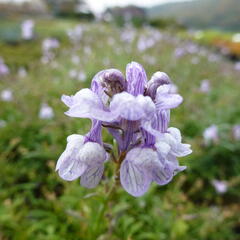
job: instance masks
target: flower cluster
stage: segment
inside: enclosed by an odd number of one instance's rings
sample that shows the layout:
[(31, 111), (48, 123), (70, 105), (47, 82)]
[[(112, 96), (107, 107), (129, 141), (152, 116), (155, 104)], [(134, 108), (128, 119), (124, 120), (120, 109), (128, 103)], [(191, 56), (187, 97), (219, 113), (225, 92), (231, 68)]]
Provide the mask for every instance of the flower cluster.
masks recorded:
[(104, 165), (109, 159), (111, 147), (102, 141), (101, 132), (103, 127), (107, 128), (108, 132), (112, 135), (116, 142), (118, 147), (118, 157), (116, 161), (119, 170), (116, 175), (119, 175), (121, 184), (126, 191), (132, 195), (137, 197), (143, 195), (148, 189), (151, 183), (155, 182), (159, 185), (164, 185), (170, 182), (175, 174), (187, 168), (184, 166), (180, 166), (176, 157), (182, 157), (191, 153), (190, 145), (183, 144), (180, 132), (177, 128), (169, 127), (170, 115), (170, 110), (177, 107), (183, 100), (181, 96), (170, 92), (171, 82), (167, 74), (160, 72), (156, 72), (149, 81), (142, 66), (136, 62), (132, 62), (126, 66), (126, 78), (118, 69), (110, 69), (104, 70), (96, 74), (92, 81), (90, 89), (82, 89), (73, 96), (62, 95), (62, 101), (70, 108), (65, 114), (71, 117), (82, 118), (88, 118), (92, 120), (92, 129), (84, 136), (74, 134), (67, 138), (67, 147), (58, 160), (56, 168), (61, 178), (70, 181), (81, 177), (81, 185), (89, 188), (93, 188), (98, 184), (102, 177), (104, 169)]

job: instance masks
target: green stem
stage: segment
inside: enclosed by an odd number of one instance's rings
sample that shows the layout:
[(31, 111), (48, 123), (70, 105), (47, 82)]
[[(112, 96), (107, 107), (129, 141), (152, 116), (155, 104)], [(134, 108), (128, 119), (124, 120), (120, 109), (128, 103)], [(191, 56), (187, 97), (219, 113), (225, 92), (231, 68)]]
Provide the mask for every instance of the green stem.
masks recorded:
[(117, 161), (113, 161), (116, 163), (115, 176), (114, 182), (112, 186), (111, 186), (109, 190), (106, 194), (103, 205), (101, 205), (101, 208), (98, 214), (94, 231), (97, 236), (99, 233), (99, 227), (104, 221), (104, 219), (106, 215), (109, 219), (109, 228), (108, 228), (110, 231), (112, 215), (110, 213), (108, 214), (109, 209), (109, 205), (111, 204), (113, 196), (115, 195), (117, 187), (120, 183), (120, 168), (121, 164), (125, 157), (126, 153), (125, 152), (121, 153)]

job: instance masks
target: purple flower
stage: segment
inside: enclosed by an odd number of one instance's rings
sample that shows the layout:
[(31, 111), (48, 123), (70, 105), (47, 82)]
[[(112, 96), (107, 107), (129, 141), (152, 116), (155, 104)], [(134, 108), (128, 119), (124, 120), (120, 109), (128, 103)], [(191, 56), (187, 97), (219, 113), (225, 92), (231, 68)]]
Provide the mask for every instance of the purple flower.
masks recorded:
[(214, 125), (212, 125), (204, 130), (203, 135), (205, 144), (207, 145), (212, 142), (216, 143), (217, 142), (219, 138), (218, 133), (218, 128), (217, 126), (213, 124)]
[(179, 47), (175, 49), (174, 53), (174, 57), (179, 58), (180, 58), (186, 55), (187, 53), (186, 49), (182, 47)]
[(122, 41), (129, 44), (133, 42), (136, 36), (136, 30), (134, 28), (130, 27), (126, 27), (122, 30), (124, 31), (121, 31), (121, 35), (120, 36)]
[(73, 43), (74, 44), (80, 43), (79, 42), (82, 38), (84, 29), (83, 28), (81, 25), (77, 25), (76, 27), (67, 31), (67, 34), (69, 38)]
[(0, 76), (4, 76), (8, 75), (10, 71), (9, 70), (9, 69), (6, 64), (5, 64), (3, 59), (1, 57), (0, 60)]
[(240, 62), (236, 62), (238, 63), (235, 63), (234, 68), (236, 71), (240, 71)]
[(85, 136), (75, 134), (71, 135), (67, 138), (67, 145), (66, 149), (62, 154), (57, 162), (56, 171), (58, 171), (60, 177), (68, 181), (72, 181), (80, 177), (81, 177), (81, 185), (88, 188), (94, 188), (98, 184), (102, 177), (104, 168), (104, 163), (107, 159), (108, 155), (102, 145), (100, 137), (101, 125), (98, 121), (93, 121), (93, 125), (91, 131)]
[(156, 42), (152, 37), (142, 36), (141, 36), (138, 41), (137, 44), (138, 50), (141, 52), (143, 52), (148, 49), (152, 47), (156, 44)]
[(54, 117), (54, 113), (53, 110), (48, 104), (44, 103), (41, 105), (41, 107), (39, 113), (39, 118), (42, 119), (52, 119)]
[(21, 24), (22, 38), (25, 40), (31, 40), (33, 38), (34, 34), (33, 32), (35, 23), (34, 22), (33, 20), (29, 19), (22, 22), (24, 23)]
[(150, 97), (154, 99), (155, 98), (158, 87), (165, 84), (170, 84), (171, 81), (169, 77), (166, 73), (162, 72), (156, 72), (152, 77), (147, 83), (146, 88), (146, 94), (150, 96)]
[(216, 192), (220, 194), (225, 194), (223, 193), (227, 192), (228, 188), (227, 182), (226, 181), (214, 180), (212, 182), (213, 187), (215, 188)]
[(121, 184), (127, 192), (134, 196), (140, 196), (144, 194), (148, 189), (151, 183), (151, 182), (155, 182), (159, 185), (164, 185), (170, 182), (177, 173), (186, 169), (185, 165), (180, 167), (176, 157), (180, 157), (185, 156), (191, 153), (190, 145), (181, 143), (181, 136), (179, 130), (174, 128), (169, 128), (168, 131), (169, 133), (164, 134), (164, 138), (160, 141), (156, 142), (155, 145), (148, 145), (146, 141), (144, 146), (134, 148), (127, 153), (126, 157), (121, 166), (120, 173)]
[(42, 49), (43, 55), (41, 59), (42, 63), (46, 64), (52, 61), (55, 56), (54, 51), (53, 53), (53, 49), (55, 49), (59, 48), (59, 44), (60, 45), (58, 40), (54, 38), (47, 38), (43, 40), (42, 45)]
[(181, 96), (171, 92), (171, 81), (167, 74), (160, 72), (155, 73), (148, 82), (146, 73), (142, 66), (136, 62), (132, 62), (126, 66), (126, 78), (118, 69), (110, 69), (104, 70), (96, 74), (92, 80), (91, 89), (84, 88), (72, 96), (63, 95), (62, 100), (69, 108), (65, 115), (72, 117), (92, 119), (93, 125), (91, 130), (86, 136), (72, 135), (68, 138), (67, 148), (58, 160), (57, 167), (60, 177), (66, 180), (73, 180), (81, 176), (81, 185), (91, 188), (96, 186), (100, 180), (103, 174), (104, 164), (108, 157), (105, 148), (106, 144), (102, 143), (101, 134), (102, 127), (105, 127), (117, 142), (119, 156), (117, 162), (120, 169), (120, 180), (123, 188), (133, 196), (141, 196), (147, 191), (152, 181), (162, 185), (169, 183), (178, 172), (182, 171), (187, 167), (179, 165), (177, 157), (182, 157), (191, 153), (190, 145), (182, 143), (181, 132), (175, 128), (169, 128), (170, 116), (170, 110), (177, 107), (183, 100)]
[(209, 80), (205, 79), (206, 80), (202, 80), (200, 87), (200, 91), (204, 93), (206, 93), (210, 92), (211, 88)]
[(6, 89), (2, 91), (0, 95), (2, 101), (9, 102), (11, 102), (13, 99), (13, 95), (12, 90), (8, 89)]
[(57, 39), (53, 38), (47, 38), (43, 40), (42, 44), (42, 48), (43, 52), (48, 52), (52, 49), (58, 48), (59, 46), (59, 41)]
[(232, 129), (234, 139), (236, 140), (240, 140), (240, 124), (236, 124), (238, 125), (234, 125)]

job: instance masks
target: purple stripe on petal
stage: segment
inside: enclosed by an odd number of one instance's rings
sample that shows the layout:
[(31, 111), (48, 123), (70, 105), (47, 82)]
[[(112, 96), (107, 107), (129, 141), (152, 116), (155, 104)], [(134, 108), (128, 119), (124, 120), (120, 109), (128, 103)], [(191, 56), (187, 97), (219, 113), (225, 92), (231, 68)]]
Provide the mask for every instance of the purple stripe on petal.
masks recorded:
[(160, 130), (160, 132), (165, 133), (167, 131), (169, 122), (170, 120), (170, 111), (168, 110), (162, 110), (157, 113), (157, 114), (159, 122), (158, 128), (156, 128)]
[(72, 181), (76, 179), (82, 175), (83, 174), (87, 167), (86, 165), (79, 161), (77, 160), (69, 159), (63, 163), (59, 169), (59, 176), (63, 179), (67, 181)]
[(126, 77), (128, 86), (127, 89), (128, 92), (135, 96), (139, 95), (144, 93), (145, 86), (147, 82), (147, 78), (146, 73), (144, 69), (139, 63), (133, 62), (129, 64), (128, 63), (126, 70)]
[(92, 123), (92, 127), (89, 133), (86, 135), (85, 142), (90, 141), (95, 142), (101, 145), (102, 143), (102, 133), (101, 135), (102, 127), (102, 122), (97, 120), (94, 120), (93, 118)]
[(124, 189), (130, 194), (136, 197), (142, 196), (148, 189), (150, 185), (151, 181), (144, 170), (144, 169), (139, 166), (137, 166), (132, 163), (128, 161), (124, 161), (121, 166), (120, 171), (120, 177), (121, 183)]
[(173, 176), (173, 170), (172, 172), (168, 165), (163, 166), (165, 167), (157, 168), (153, 168), (153, 181), (154, 181), (159, 185), (165, 185), (167, 184), (172, 180)]
[(80, 180), (81, 185), (87, 188), (95, 188), (97, 186), (101, 179), (103, 174), (104, 169), (104, 165), (102, 164), (98, 165), (96, 165), (88, 167), (88, 168), (81, 177), (81, 182)]

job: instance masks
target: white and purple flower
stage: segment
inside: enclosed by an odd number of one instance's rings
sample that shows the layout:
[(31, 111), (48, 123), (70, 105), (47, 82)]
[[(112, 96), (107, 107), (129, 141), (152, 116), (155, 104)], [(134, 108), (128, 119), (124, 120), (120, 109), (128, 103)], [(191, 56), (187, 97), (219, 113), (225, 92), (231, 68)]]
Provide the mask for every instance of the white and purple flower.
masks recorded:
[(65, 180), (70, 181), (74, 180), (81, 177), (81, 185), (88, 188), (94, 188), (98, 184), (102, 177), (104, 168), (104, 162), (108, 159), (108, 155), (103, 146), (101, 139), (101, 122), (97, 121), (93, 121), (93, 125), (91, 131), (85, 136), (75, 134), (71, 135), (67, 138), (67, 145), (66, 149), (62, 154), (59, 159), (57, 163), (56, 169), (58, 172), (60, 177)]
[(214, 143), (215, 143), (219, 140), (218, 127), (216, 125), (212, 124), (212, 125), (205, 129), (203, 133), (204, 142), (207, 146), (208, 145), (213, 142)]
[(4, 62), (4, 61), (0, 56), (0, 76), (5, 76), (9, 74), (10, 72), (8, 67)]
[(120, 171), (120, 181), (123, 187), (127, 192), (136, 197), (141, 196), (147, 191), (151, 183), (155, 182), (159, 185), (164, 185), (170, 182), (175, 175), (186, 168), (185, 166), (180, 166), (176, 157), (182, 157), (191, 153), (190, 145), (182, 143), (181, 132), (175, 128), (169, 128), (170, 114), (170, 110), (177, 107), (183, 100), (181, 96), (175, 93), (171, 93), (171, 81), (167, 74), (160, 72), (155, 73), (148, 82), (146, 73), (142, 66), (134, 61), (127, 65), (126, 72), (126, 78), (118, 69), (110, 69), (104, 70), (96, 74), (92, 81), (90, 90), (86, 88), (81, 90), (72, 96), (63, 95), (62, 100), (69, 108), (66, 114), (71, 117), (82, 118), (88, 118), (92, 120), (92, 129), (86, 136), (72, 135), (67, 139), (68, 143), (66, 149), (59, 159), (57, 165), (56, 169), (62, 178), (70, 181), (80, 177), (82, 185), (89, 188), (95, 187), (101, 179), (103, 174), (104, 164), (108, 158), (106, 146), (102, 141), (101, 134), (102, 129), (104, 126), (117, 142), (119, 157), (117, 161)]
[(43, 40), (42, 45), (42, 52), (43, 54), (41, 60), (43, 64), (46, 64), (50, 62), (54, 59), (55, 55), (56, 54), (52, 51), (55, 49), (59, 48), (60, 44), (58, 40), (54, 38), (47, 38)]
[(206, 93), (210, 92), (211, 88), (210, 81), (207, 79), (205, 79), (201, 81), (200, 90), (202, 93)]
[(23, 21), (21, 25), (21, 30), (22, 38), (25, 40), (31, 40), (34, 36), (34, 28), (35, 24), (33, 20), (29, 19), (24, 21)]
[(215, 180), (211, 180), (213, 181), (211, 182), (213, 186), (218, 194), (222, 194), (226, 193), (228, 189), (228, 185), (226, 181), (224, 181), (213, 179)]
[(41, 107), (39, 113), (39, 118), (42, 119), (52, 119), (54, 116), (54, 112), (52, 108), (52, 106), (51, 108), (48, 104), (44, 103), (41, 105)]
[(1, 92), (0, 96), (2, 101), (9, 102), (11, 102), (13, 99), (13, 93), (11, 89), (5, 89), (2, 91)]
[(234, 125), (232, 129), (233, 137), (236, 141), (239, 141), (240, 139), (240, 124), (235, 124), (237, 125)]

